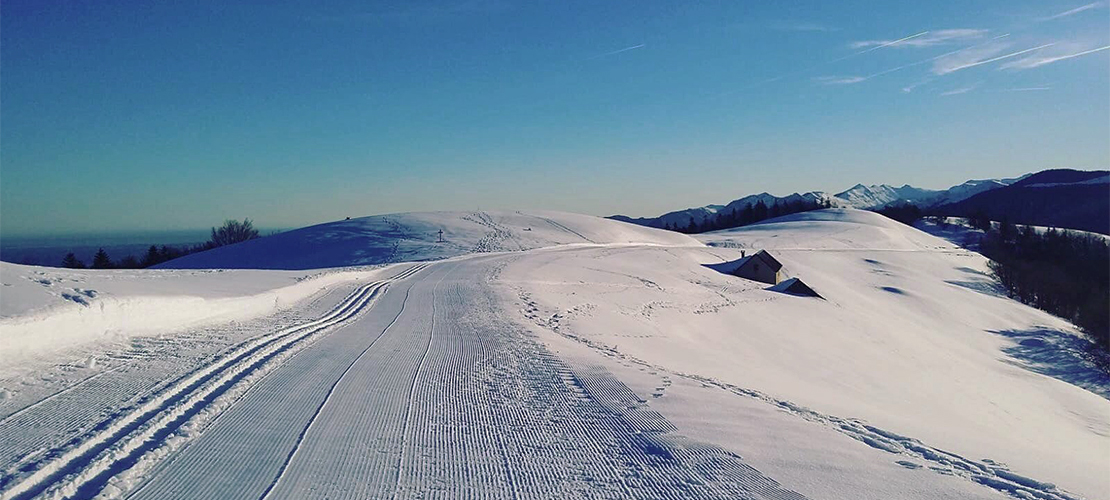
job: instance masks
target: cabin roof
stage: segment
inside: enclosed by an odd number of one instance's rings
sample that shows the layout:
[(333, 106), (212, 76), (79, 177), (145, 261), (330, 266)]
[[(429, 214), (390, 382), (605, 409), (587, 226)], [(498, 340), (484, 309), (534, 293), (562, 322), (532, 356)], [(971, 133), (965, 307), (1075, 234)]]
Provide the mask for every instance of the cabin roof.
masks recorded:
[(783, 267), (781, 263), (764, 250), (760, 250), (760, 251), (752, 255), (742, 258), (736, 262), (736, 270), (744, 266), (753, 259), (757, 258), (766, 265), (776, 272)]
[(795, 277), (783, 281), (772, 287), (768, 290), (779, 292), (813, 296), (821, 298), (821, 295), (814, 290), (797, 277)]

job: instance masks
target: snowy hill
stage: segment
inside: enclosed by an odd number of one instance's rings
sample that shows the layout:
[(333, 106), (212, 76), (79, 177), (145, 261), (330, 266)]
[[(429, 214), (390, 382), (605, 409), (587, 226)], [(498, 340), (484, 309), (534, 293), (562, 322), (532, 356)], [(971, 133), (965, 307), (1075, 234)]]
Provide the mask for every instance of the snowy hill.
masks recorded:
[[(687, 236), (587, 216), (542, 212), (395, 214), (319, 225), (194, 256), (214, 265), (310, 266), (412, 259), (426, 262), (318, 271), (216, 270), (71, 271), (2, 264), (0, 368), (0, 498), (150, 498), (461, 497), (576, 498), (961, 499), (1036, 498), (1050, 500), (1098, 498), (1110, 489), (1110, 479), (1100, 474), (1110, 442), (1110, 379), (1083, 358), (1084, 341), (1071, 324), (998, 294), (982, 256), (874, 213), (852, 209), (828, 209), (795, 214), (736, 229)], [(714, 269), (763, 248), (823, 298), (800, 297)]]
[(157, 266), (166, 269), (195, 269), (216, 268), (239, 269), (309, 269), (442, 259), (472, 253), (519, 251), (566, 244), (644, 243), (649, 244), (696, 244), (695, 240), (683, 235), (590, 216), (557, 212), (490, 211), (486, 212), (433, 212), (392, 214), (359, 218), (316, 225), (187, 256)]
[[(0, 303), (0, 325), (4, 330), (0, 343), (7, 343), (6, 354), (40, 352), (98, 341), (124, 341), (132, 336), (228, 321), (246, 319), (283, 310), (329, 286), (377, 274), (377, 270), (345, 267), (436, 260), (468, 254), (535, 249), (567, 244), (619, 244), (702, 245), (688, 236), (589, 216), (555, 212), (430, 212), (381, 215), (321, 224), (187, 256), (144, 270), (75, 270), (0, 263), (3, 299)], [(444, 242), (438, 242), (440, 229)]]
[[(757, 399), (774, 401), (782, 411), (798, 413), (887, 452), (906, 467), (950, 471), (958, 455), (974, 481), (990, 483), (983, 473), (1000, 475), (999, 491), (1006, 491), (1006, 474), (1033, 486), (1029, 476), (1095, 499), (1110, 487), (1106, 477), (1089, 474), (1092, 464), (1105, 464), (1110, 428), (1110, 380), (1082, 357), (1085, 342), (1069, 323), (1009, 299), (996, 291), (982, 256), (874, 213), (847, 208), (799, 213), (746, 227), (698, 235), (710, 248), (665, 252), (629, 251), (616, 258), (585, 254), (553, 264), (509, 267), (505, 278), (521, 283), (531, 316), (562, 335), (673, 375)], [(783, 263), (788, 276), (799, 276), (827, 300), (804, 298), (769, 291), (767, 285), (716, 272), (707, 265), (733, 260), (763, 248)], [(753, 435), (731, 430), (725, 415), (709, 436), (749, 443)], [(829, 492), (839, 480), (808, 469), (799, 474), (820, 485), (809, 493)], [(704, 422), (707, 412), (672, 408), (673, 414)], [(783, 442), (769, 439), (766, 461), (787, 460), (774, 448)], [(708, 393), (705, 400), (685, 402), (706, 409), (721, 403)], [(1043, 495), (1035, 486), (1015, 495)], [(858, 492), (845, 492), (845, 497), (868, 497)], [(909, 498), (905, 490), (886, 497)]]

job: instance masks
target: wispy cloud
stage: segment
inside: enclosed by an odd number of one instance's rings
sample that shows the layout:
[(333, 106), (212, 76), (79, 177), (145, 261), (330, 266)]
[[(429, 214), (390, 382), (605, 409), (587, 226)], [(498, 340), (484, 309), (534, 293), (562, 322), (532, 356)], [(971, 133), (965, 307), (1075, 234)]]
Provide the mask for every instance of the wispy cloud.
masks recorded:
[(819, 77), (815, 77), (814, 81), (824, 85), (848, 85), (862, 82), (867, 80), (867, 77), (859, 76), (849, 76), (845, 77), (841, 76), (823, 76)]
[(957, 88), (952, 90), (947, 91), (940, 94), (942, 96), (950, 96), (964, 94), (972, 91), (976, 89), (979, 84), (975, 84), (970, 86)]
[(941, 57), (934, 62), (932, 72), (937, 75), (943, 75), (970, 68), (1010, 58), (1037, 51), (1055, 45), (1051, 43), (1014, 52), (998, 55), (1009, 48), (1009, 44), (1000, 43), (982, 45), (965, 50), (957, 51), (946, 57)]
[(1000, 89), (995, 92), (1020, 92), (1043, 91), (1048, 91), (1053, 89), (1047, 86), (1042, 87), (1026, 87), (1014, 88)]
[(871, 47), (866, 50), (857, 53), (857, 55), (888, 47), (909, 43), (911, 41), (929, 35), (930, 31), (926, 31), (895, 40), (869, 41), (855, 42), (850, 45), (854, 48), (858, 48)]
[(914, 83), (907, 86), (901, 89), (903, 93), (911, 93), (915, 89), (920, 86), (927, 84), (933, 80), (931, 79), (926, 79), (926, 80)]
[(1106, 2), (1095, 2), (1081, 6), (1040, 19), (1042, 21), (1048, 21), (1071, 16), (1082, 12), (1102, 7), (1106, 5)]
[(783, 21), (770, 24), (770, 28), (779, 31), (806, 32), (828, 32), (839, 31), (839, 28), (833, 27), (818, 23), (802, 21)]
[(1110, 49), (1110, 45), (1071, 53), (1038, 55), (1023, 58), (1003, 64), (1000, 69), (1030, 69), (1061, 61), (1079, 57)]
[(924, 32), (916, 35), (898, 40), (869, 40), (852, 42), (851, 47), (856, 48), (877, 48), (894, 46), (903, 47), (927, 47), (978, 39), (985, 37), (989, 31), (984, 29), (945, 29)]
[[(915, 62), (902, 65), (885, 70), (880, 71), (866, 76), (865, 79), (870, 79), (909, 68), (946, 58), (974, 49), (983, 45), (991, 43), (995, 40), (1001, 39), (1009, 36), (1008, 33), (991, 38), (986, 42), (955, 50)], [(910, 92), (916, 85), (903, 88), (903, 92)]]
[(640, 44), (632, 46), (612, 51), (596, 55), (587, 59), (596, 59), (610, 56), (633, 50), (639, 49), (645, 47), (647, 44)]

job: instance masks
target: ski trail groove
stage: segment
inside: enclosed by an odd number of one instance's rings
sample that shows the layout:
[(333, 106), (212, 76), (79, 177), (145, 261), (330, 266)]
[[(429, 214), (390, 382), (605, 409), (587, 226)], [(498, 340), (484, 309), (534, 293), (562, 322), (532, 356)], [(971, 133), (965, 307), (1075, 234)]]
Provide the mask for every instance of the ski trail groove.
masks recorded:
[(5, 424), (21, 415), (74, 390), (86, 383), (118, 370), (123, 366), (117, 367), (90, 375), (39, 400), (11, 413), (0, 420), (0, 425)]
[(411, 290), (406, 291), (405, 299), (403, 300), (401, 309), (381, 333), (353, 360), (329, 389), (324, 399), (298, 437), (295, 445), (288, 455), (277, 476), (262, 494), (259, 500), (266, 500), (284, 476), (289, 465), (295, 457), (305, 438), (330, 400), (336, 388), (360, 359), (390, 330), (403, 313)]
[(434, 340), (435, 320), (436, 312), (435, 297), (443, 280), (452, 272), (448, 271), (440, 279), (433, 288), (432, 293), (431, 323), (429, 329), (429, 338), (417, 367), (409, 390), (408, 403), (404, 418), (402, 431), (401, 450), (397, 467), (397, 478), (393, 497), (396, 498), (401, 492), (401, 483), (404, 473), (405, 452), (406, 448), (405, 444), (408, 440), (408, 436), (411, 424), (411, 418), (414, 401), (413, 397), (422, 371)]
[(104, 483), (113, 476), (131, 466), (147, 451), (231, 387), (261, 368), (275, 369), (267, 363), (300, 342), (349, 320), (360, 312), (391, 282), (409, 277), (428, 266), (424, 264), (414, 266), (391, 278), (363, 285), (319, 319), (245, 341), (225, 356), (198, 370), (161, 392), (131, 412), (106, 425), (92, 436), (86, 436), (76, 446), (47, 455), (45, 463), (24, 465), (22, 470), (33, 469), (31, 474), (0, 493), (0, 500), (24, 499), (43, 494), (50, 497), (65, 498), (81, 493), (96, 493), (89, 490)]

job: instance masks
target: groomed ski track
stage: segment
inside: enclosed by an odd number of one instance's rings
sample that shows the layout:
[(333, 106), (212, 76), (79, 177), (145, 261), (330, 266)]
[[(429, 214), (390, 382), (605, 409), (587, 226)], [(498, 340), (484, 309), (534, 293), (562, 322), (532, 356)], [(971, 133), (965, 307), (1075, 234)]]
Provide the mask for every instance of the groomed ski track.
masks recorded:
[[(146, 397), (122, 411), (65, 417), (64, 397), (34, 406), (3, 422), (5, 436), (21, 436), (20, 427), (33, 428), (48, 419), (73, 428), (71, 440), (37, 451), (41, 441), (14, 439), (2, 443), (10, 464), (0, 482), (0, 498), (269, 498), (742, 498), (803, 499), (723, 449), (682, 438), (665, 418), (648, 408), (646, 402), (603, 369), (573, 370), (503, 315), (486, 281), (506, 257), (494, 255), (412, 266), (392, 278), (361, 285), (322, 317), (251, 337), (174, 380), (148, 385)], [(135, 390), (85, 384), (72, 392)]]

